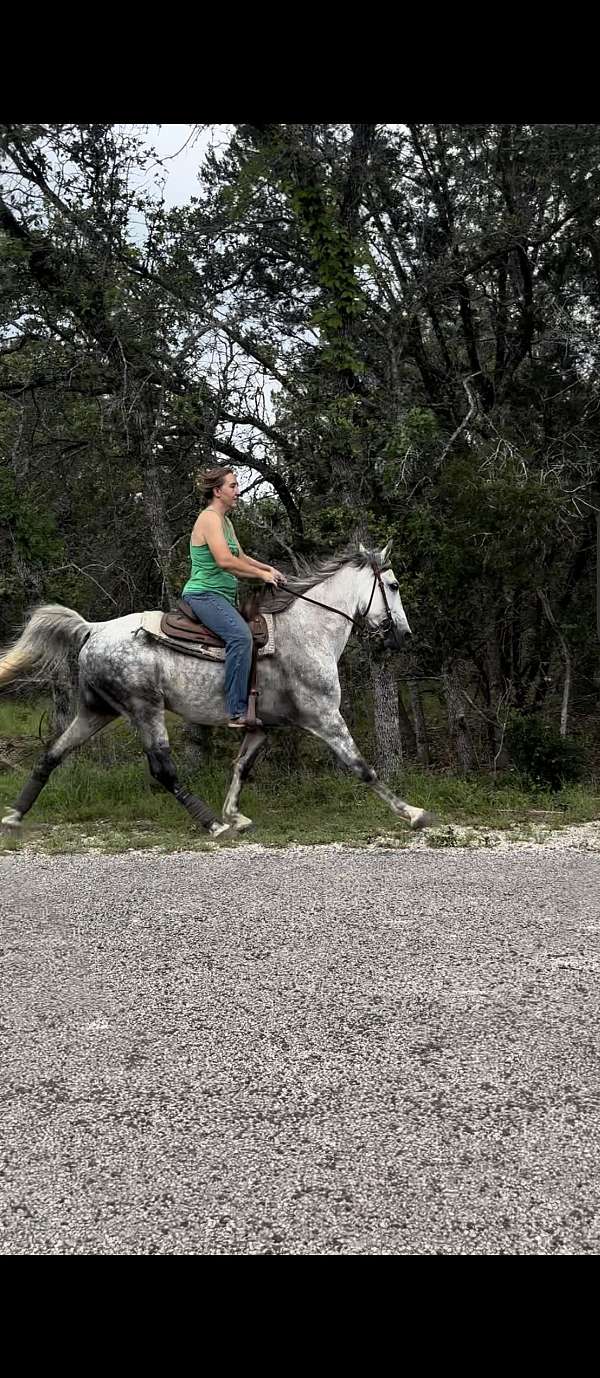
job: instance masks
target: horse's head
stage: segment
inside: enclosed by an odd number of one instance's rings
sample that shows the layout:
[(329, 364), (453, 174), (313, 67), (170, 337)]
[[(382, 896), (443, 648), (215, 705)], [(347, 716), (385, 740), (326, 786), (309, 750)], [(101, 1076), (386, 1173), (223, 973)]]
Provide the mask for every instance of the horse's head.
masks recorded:
[(392, 545), (390, 540), (381, 551), (367, 550), (361, 542), (359, 549), (361, 560), (358, 611), (371, 631), (381, 636), (384, 648), (388, 650), (399, 650), (405, 638), (411, 635), (410, 629), (400, 596), (399, 585), (388, 560)]

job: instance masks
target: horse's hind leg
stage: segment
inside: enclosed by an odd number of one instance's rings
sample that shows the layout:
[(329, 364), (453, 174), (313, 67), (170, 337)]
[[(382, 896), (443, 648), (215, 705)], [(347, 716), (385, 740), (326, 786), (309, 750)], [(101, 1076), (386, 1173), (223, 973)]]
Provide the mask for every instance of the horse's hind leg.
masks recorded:
[(231, 832), (228, 824), (220, 821), (209, 806), (202, 800), (188, 791), (180, 784), (172, 757), (163, 711), (158, 708), (149, 719), (146, 711), (145, 716), (139, 718), (132, 712), (131, 717), (141, 736), (152, 776), (185, 808), (195, 822), (201, 824), (213, 839), (222, 839)]
[(223, 808), (223, 821), (233, 827), (237, 833), (246, 831), (253, 826), (251, 819), (238, 811), (238, 806), (241, 790), (250, 770), (251, 766), (256, 759), (259, 752), (266, 744), (267, 738), (266, 733), (258, 730), (246, 734), (234, 763), (234, 772), (228, 793)]
[(18, 829), (24, 816), (32, 806), (53, 771), (64, 759), (66, 755), (82, 745), (110, 722), (118, 715), (111, 710), (98, 712), (82, 706), (76, 717), (38, 760), (29, 779), (24, 786), (14, 806), (1, 820), (4, 826), (11, 829)]

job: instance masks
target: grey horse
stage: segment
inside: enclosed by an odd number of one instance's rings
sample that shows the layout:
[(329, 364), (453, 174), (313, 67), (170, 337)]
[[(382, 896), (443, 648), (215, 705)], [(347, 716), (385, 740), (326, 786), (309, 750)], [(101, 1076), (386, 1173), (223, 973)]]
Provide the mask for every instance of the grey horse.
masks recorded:
[(140, 632), (140, 613), (91, 624), (73, 610), (59, 605), (43, 605), (34, 610), (22, 633), (0, 661), (0, 687), (33, 667), (51, 674), (52, 665), (74, 649), (79, 650), (79, 710), (71, 723), (41, 756), (15, 804), (1, 821), (6, 828), (17, 829), (54, 769), (69, 754), (122, 714), (138, 731), (154, 776), (217, 841), (251, 828), (253, 822), (238, 810), (240, 794), (251, 765), (266, 742), (266, 728), (290, 725), (308, 731), (328, 744), (339, 761), (365, 783), (414, 829), (427, 826), (431, 819), (425, 810), (402, 801), (381, 780), (362, 757), (341, 714), (338, 663), (357, 618), (373, 634), (381, 635), (389, 647), (398, 647), (410, 631), (394, 573), (387, 563), (391, 542), (382, 550), (356, 549), (306, 568), (263, 606), (275, 614), (275, 655), (260, 661), (260, 716), (264, 728), (244, 734), (220, 820), (202, 800), (180, 785), (170, 750), (164, 711), (171, 710), (189, 722), (218, 728), (227, 722), (223, 664), (192, 658)]

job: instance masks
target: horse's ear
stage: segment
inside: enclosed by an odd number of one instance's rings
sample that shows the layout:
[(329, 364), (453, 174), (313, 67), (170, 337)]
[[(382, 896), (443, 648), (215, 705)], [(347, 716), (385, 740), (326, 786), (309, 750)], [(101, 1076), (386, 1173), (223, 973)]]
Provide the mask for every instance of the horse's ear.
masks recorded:
[(385, 564), (388, 558), (392, 548), (393, 544), (393, 539), (391, 539), (384, 548), (381, 552), (381, 563)]
[(363, 557), (369, 558), (369, 553), (362, 542), (359, 542), (359, 552)]

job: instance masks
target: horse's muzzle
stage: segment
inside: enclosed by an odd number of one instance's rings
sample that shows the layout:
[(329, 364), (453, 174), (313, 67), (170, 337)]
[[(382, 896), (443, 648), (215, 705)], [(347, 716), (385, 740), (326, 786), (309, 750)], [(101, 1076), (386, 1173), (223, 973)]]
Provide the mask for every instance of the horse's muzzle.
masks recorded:
[(392, 651), (398, 651), (404, 647), (406, 640), (410, 638), (411, 634), (408, 629), (403, 630), (392, 624), (385, 629), (383, 636), (383, 646), (385, 650)]

